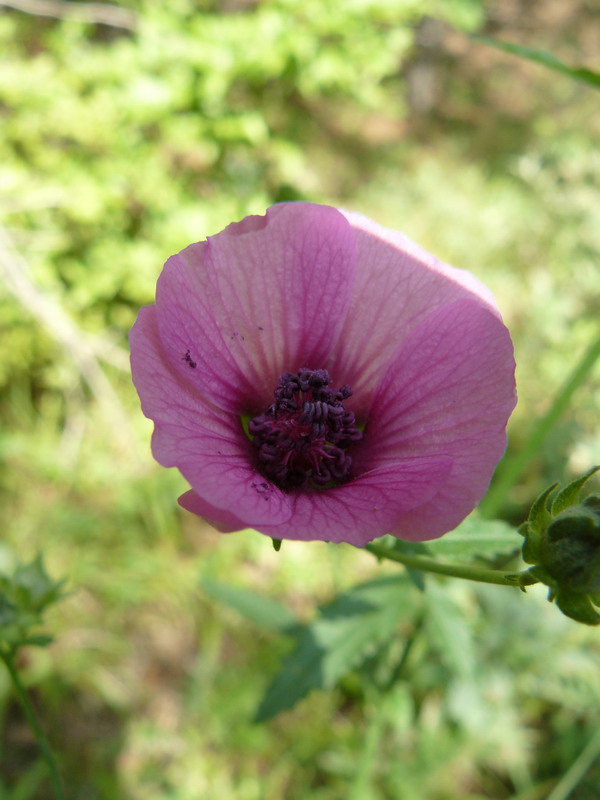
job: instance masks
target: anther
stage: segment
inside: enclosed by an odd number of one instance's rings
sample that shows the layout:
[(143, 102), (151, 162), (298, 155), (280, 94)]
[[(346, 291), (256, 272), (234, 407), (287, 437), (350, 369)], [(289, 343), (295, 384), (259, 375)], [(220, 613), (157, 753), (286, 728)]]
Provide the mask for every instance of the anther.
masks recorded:
[(282, 373), (274, 393), (274, 401), (264, 412), (250, 420), (248, 428), (256, 453), (259, 468), (265, 476), (284, 489), (324, 487), (345, 482), (350, 478), (352, 459), (345, 449), (362, 438), (362, 433), (357, 426), (354, 414), (345, 408), (343, 402), (351, 396), (352, 390), (347, 384), (336, 390), (329, 388), (330, 378), (326, 370), (301, 369), (298, 373)]

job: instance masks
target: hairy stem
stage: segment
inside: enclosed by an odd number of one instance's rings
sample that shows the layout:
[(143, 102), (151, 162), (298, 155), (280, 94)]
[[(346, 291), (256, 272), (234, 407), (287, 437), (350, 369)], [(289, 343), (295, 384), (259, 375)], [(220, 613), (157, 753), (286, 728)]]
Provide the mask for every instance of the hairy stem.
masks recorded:
[(47, 739), (41, 728), (27, 691), (21, 681), (14, 663), (14, 651), (6, 651), (0, 648), (0, 657), (5, 664), (10, 675), (18, 699), (23, 709), (27, 719), (32, 729), (45, 762), (48, 768), (51, 783), (57, 800), (65, 800), (62, 784), (53, 752)]
[(380, 559), (391, 560), (402, 564), (407, 567), (424, 572), (428, 572), (480, 582), (515, 587), (516, 582), (503, 571), (487, 569), (474, 566), (449, 564), (440, 562), (424, 557), (405, 554), (377, 544), (369, 544), (364, 548)]

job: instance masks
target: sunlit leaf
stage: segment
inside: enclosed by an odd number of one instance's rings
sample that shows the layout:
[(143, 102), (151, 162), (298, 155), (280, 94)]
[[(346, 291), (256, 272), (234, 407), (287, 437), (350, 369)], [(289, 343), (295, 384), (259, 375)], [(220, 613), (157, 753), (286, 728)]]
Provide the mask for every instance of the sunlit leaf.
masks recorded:
[(220, 583), (204, 577), (201, 582), (202, 589), (213, 598), (226, 605), (259, 626), (268, 630), (283, 632), (293, 628), (297, 623), (297, 619), (291, 611), (276, 601), (247, 589)]
[(430, 640), (438, 652), (443, 663), (455, 674), (462, 677), (469, 677), (474, 675), (476, 670), (476, 658), (474, 641), (463, 610), (434, 582), (429, 583), (425, 597), (427, 612), (425, 617), (426, 625)]
[(514, 527), (502, 521), (482, 519), (473, 513), (459, 525), (455, 530), (436, 540), (426, 543), (427, 548), (430, 553), (436, 556), (454, 559), (471, 559), (477, 557), (489, 559), (502, 555), (508, 555), (513, 552), (519, 550), (522, 544), (522, 537)]
[(335, 685), (339, 679), (361, 663), (382, 642), (392, 636), (399, 623), (411, 619), (420, 606), (418, 598), (406, 577), (401, 575), (387, 577), (361, 585), (339, 596), (320, 610), (320, 615), (313, 621), (299, 628), (295, 636), (296, 645), (283, 661), (280, 671), (269, 685), (256, 713), (255, 721), (263, 722), (292, 707), (314, 689), (328, 689)]

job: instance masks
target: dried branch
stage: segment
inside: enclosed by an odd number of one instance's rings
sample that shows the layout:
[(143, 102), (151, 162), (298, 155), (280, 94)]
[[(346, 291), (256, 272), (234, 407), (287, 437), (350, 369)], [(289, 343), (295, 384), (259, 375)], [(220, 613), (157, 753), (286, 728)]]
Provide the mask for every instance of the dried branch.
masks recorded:
[[(98, 402), (99, 406), (104, 414), (109, 428), (117, 433), (117, 440), (124, 444), (130, 439), (128, 418), (113, 387), (99, 363), (91, 341), (98, 342), (85, 335), (55, 299), (39, 289), (31, 279), (27, 262), (17, 251), (6, 231), (0, 228), (0, 274), (9, 290), (21, 304), (53, 337), (63, 348), (73, 361)], [(112, 349), (105, 344), (107, 351)], [(106, 351), (102, 357), (107, 358)], [(123, 363), (117, 365), (123, 367)]]
[(98, 2), (73, 2), (69, 0), (0, 0), (0, 7), (5, 7), (35, 16), (42, 16), (96, 24), (129, 30), (136, 30), (138, 23), (137, 13), (130, 9), (126, 9), (116, 5)]

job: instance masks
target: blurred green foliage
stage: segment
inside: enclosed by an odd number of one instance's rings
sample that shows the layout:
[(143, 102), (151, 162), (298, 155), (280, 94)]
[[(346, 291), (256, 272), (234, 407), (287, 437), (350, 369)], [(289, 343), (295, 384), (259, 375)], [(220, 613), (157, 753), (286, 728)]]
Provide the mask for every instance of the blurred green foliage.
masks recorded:
[[(27, 650), (20, 665), (60, 759), (69, 797), (90, 800), (306, 800), (456, 800), (484, 798), (542, 800), (593, 738), (600, 692), (595, 634), (559, 617), (535, 588), (528, 599), (501, 587), (469, 587), (428, 579), (424, 591), (404, 585), (409, 609), (397, 619), (398, 636), (387, 653), (377, 647), (328, 693), (314, 693), (293, 710), (260, 727), (249, 723), (281, 659), (289, 658), (289, 643), (239, 617), (198, 582), (200, 573), (222, 586), (268, 596), (308, 624), (333, 594), (395, 571), (352, 549), (285, 542), (279, 554), (257, 533), (222, 538), (175, 506), (182, 479), (153, 465), (149, 453), (150, 426), (142, 417), (127, 373), (126, 335), (140, 305), (152, 301), (156, 276), (168, 255), (275, 201), (304, 198), (352, 207), (406, 233), (447, 261), (475, 272), (492, 287), (516, 340), (520, 402), (510, 434), (516, 450), (598, 328), (600, 234), (597, 96), (585, 86), (471, 41), (465, 33), (480, 32), (555, 53), (564, 63), (583, 64), (594, 43), (585, 2), (482, 3), (477, 0), (221, 0), (140, 0), (106, 11), (116, 25), (76, 21), (78, 2), (68, 7), (73, 19), (31, 16), (0, 5), (0, 266), (6, 290), (0, 293), (0, 516), (0, 574), (43, 549), (51, 574), (68, 575), (72, 594), (47, 616), (56, 641), (49, 650)], [(518, 522), (541, 486), (600, 463), (597, 369), (548, 438), (502, 508), (503, 517)], [(0, 799), (47, 800), (45, 776), (4, 674), (0, 673)], [(573, 800), (597, 800), (597, 765), (576, 785)]]

